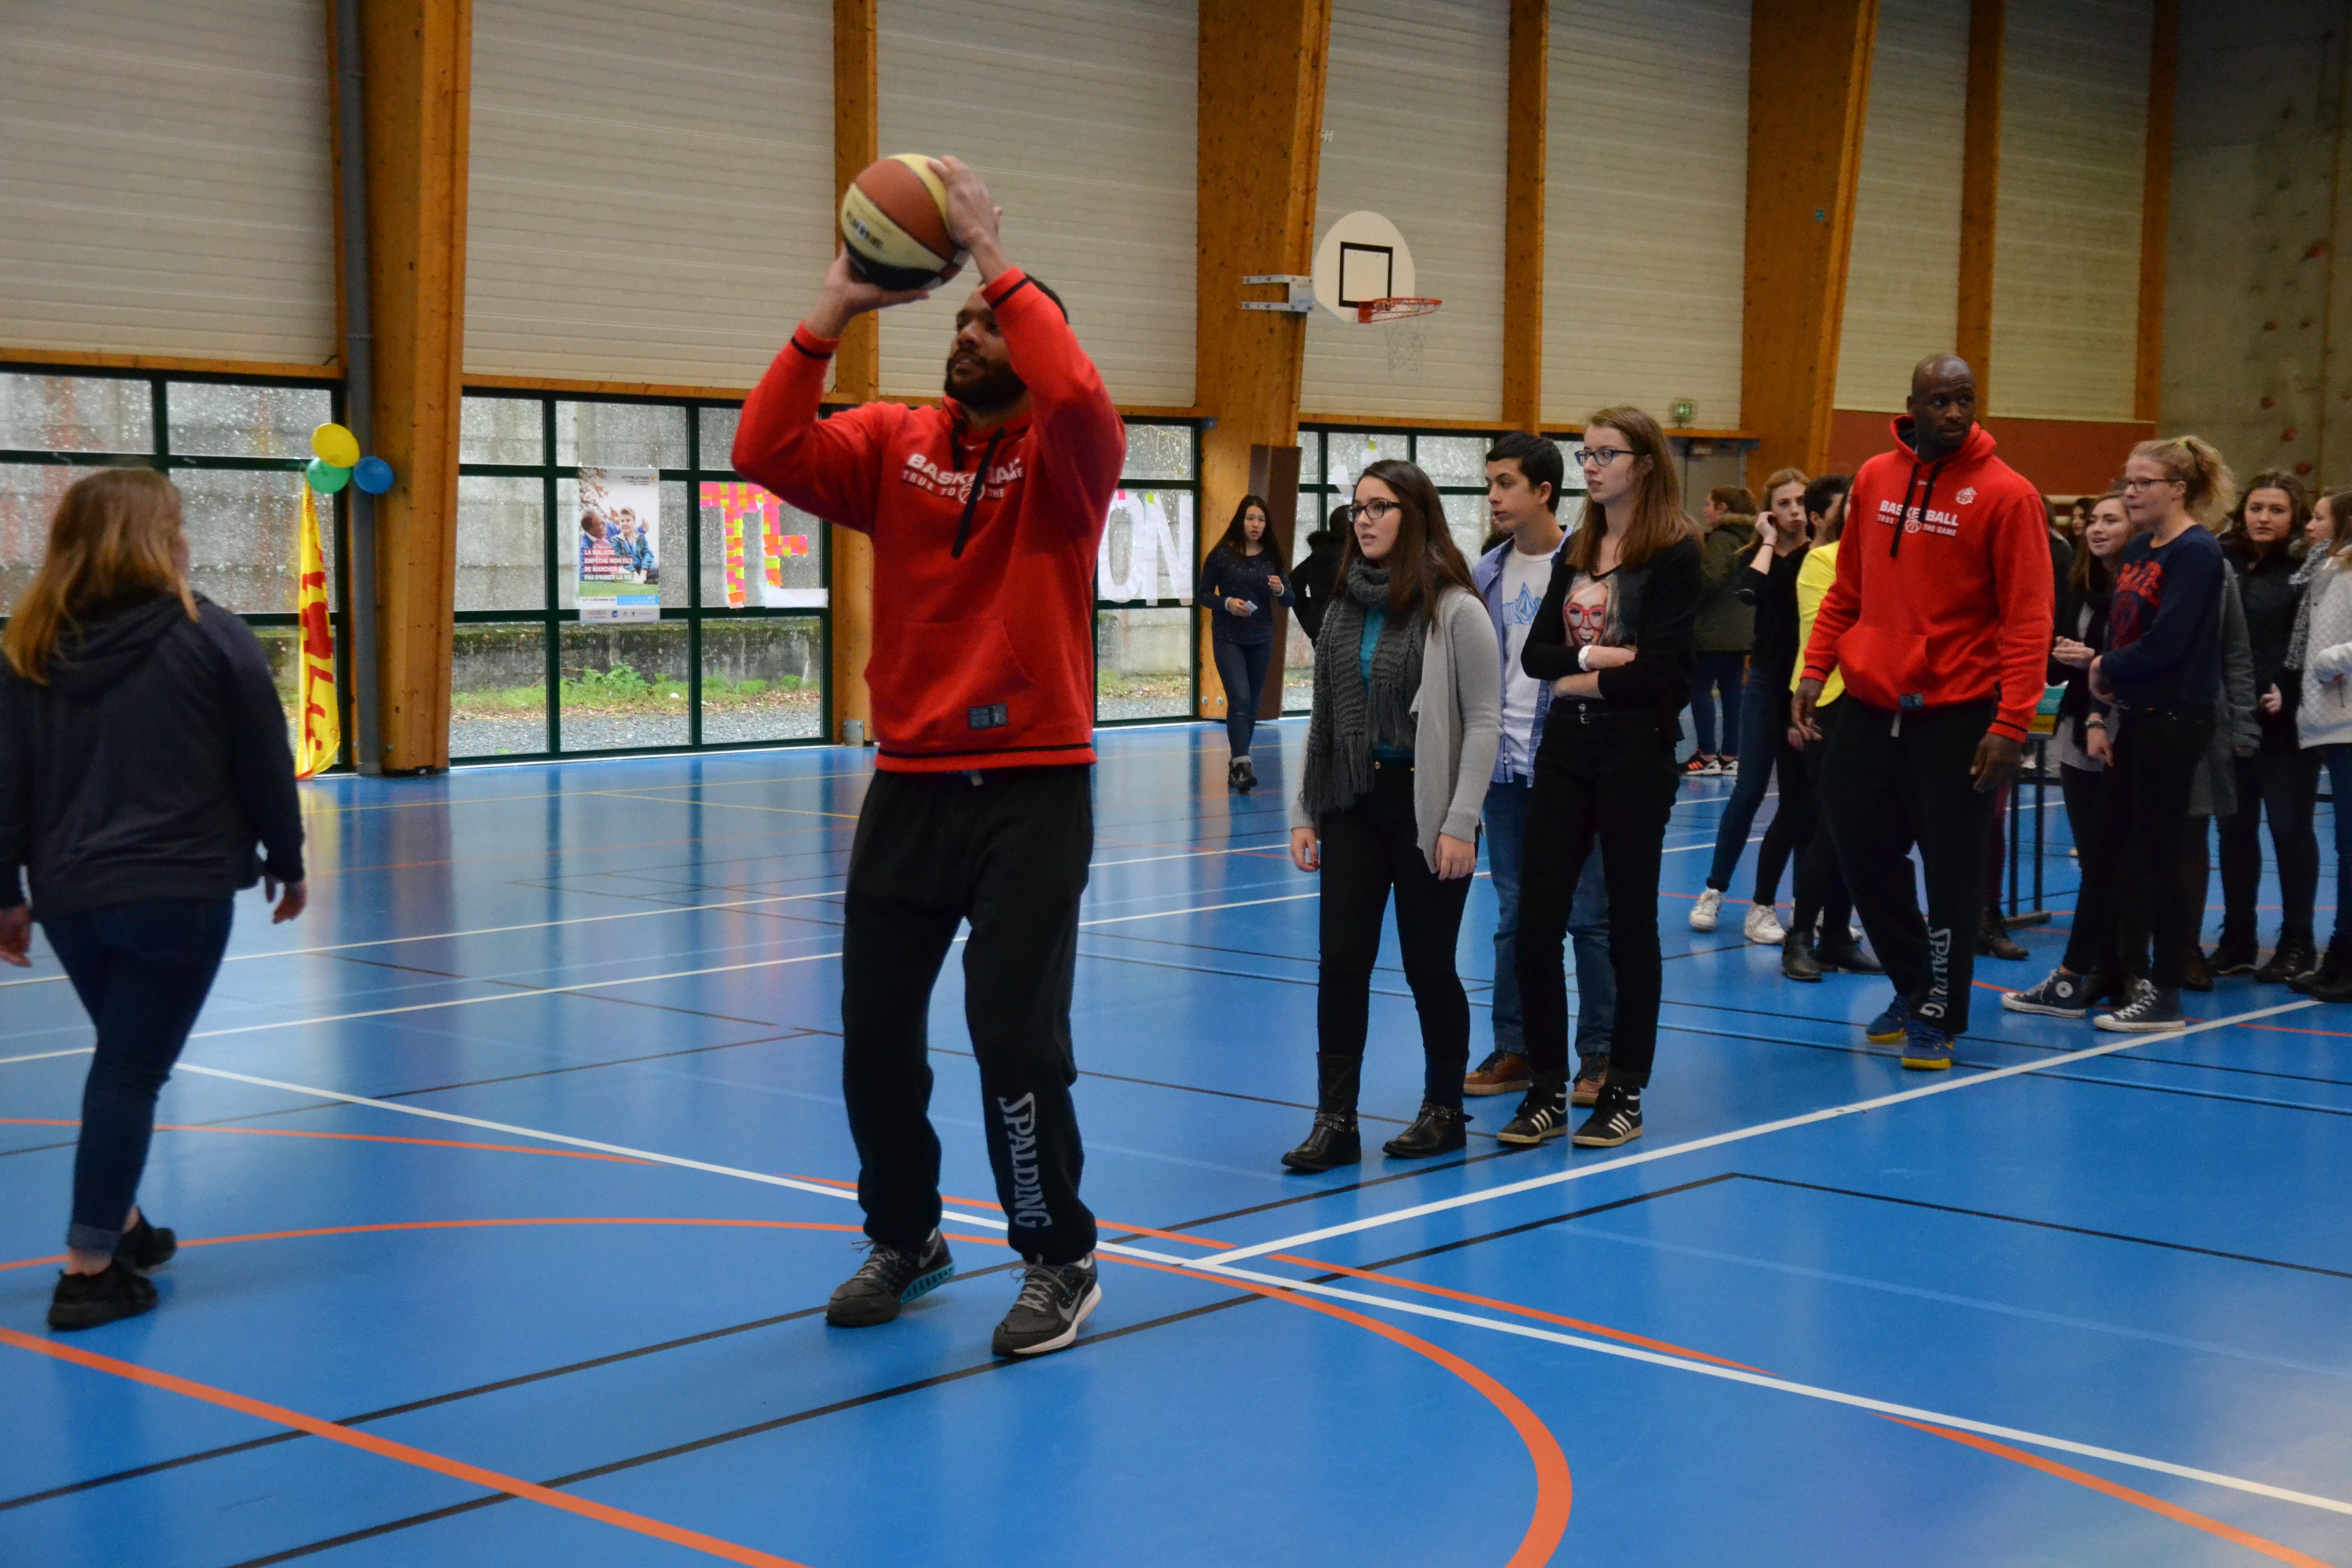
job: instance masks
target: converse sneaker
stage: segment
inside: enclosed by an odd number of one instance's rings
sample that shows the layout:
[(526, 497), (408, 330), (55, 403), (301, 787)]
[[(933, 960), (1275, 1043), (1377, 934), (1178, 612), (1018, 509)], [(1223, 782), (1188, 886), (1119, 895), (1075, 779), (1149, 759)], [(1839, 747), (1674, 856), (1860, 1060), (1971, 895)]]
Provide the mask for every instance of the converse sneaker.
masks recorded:
[(2225, 931), (2217, 946), (2204, 956), (2209, 972), (2216, 978), (2257, 973), (2258, 947), (2254, 937), (2246, 933)]
[(1909, 1020), (1907, 1003), (1901, 994), (1897, 993), (1884, 1010), (1865, 1026), (1866, 1039), (1874, 1044), (1891, 1044), (1905, 1037)]
[(1941, 1027), (1915, 1016), (1907, 1019), (1901, 1063), (1906, 1069), (1928, 1071), (1948, 1070), (1952, 1065), (1951, 1034)]
[(1591, 1107), (1596, 1103), (1607, 1079), (1609, 1058), (1607, 1054), (1597, 1053), (1584, 1058), (1579, 1075), (1570, 1089), (1570, 1103), (1578, 1107)]
[(1059, 1266), (1029, 1261), (1016, 1301), (994, 1331), (992, 1350), (998, 1356), (1035, 1355), (1065, 1348), (1075, 1341), (1080, 1326), (1102, 1299), (1092, 1254), (1076, 1262)]
[(2092, 1005), (2095, 982), (2087, 976), (2073, 974), (2062, 967), (2054, 969), (2043, 981), (2031, 989), (2002, 994), (2002, 1006), (2007, 1010), (2019, 1013), (2077, 1019), (2086, 1016)]
[(158, 1289), (118, 1256), (99, 1274), (60, 1273), (47, 1320), (51, 1331), (74, 1332), (150, 1311), (158, 1302)]
[(1592, 1113), (1573, 1134), (1571, 1143), (1579, 1147), (1617, 1147), (1640, 1137), (1643, 1130), (1640, 1090), (1612, 1084), (1604, 1087)]
[(1498, 1049), (1464, 1079), (1464, 1094), (1475, 1097), (1524, 1092), (1530, 1085), (1531, 1079), (1528, 1058), (1522, 1055)]
[(2097, 1028), (2116, 1032), (2167, 1032), (2184, 1028), (2188, 1021), (2180, 1007), (2177, 988), (2158, 988), (2145, 979), (2135, 982), (2132, 994), (2119, 1009), (2097, 1015), (2094, 1020)]
[(1711, 932), (1717, 929), (1719, 910), (1723, 902), (1723, 891), (1709, 887), (1703, 889), (1694, 905), (1688, 919), (1689, 927), (1696, 931)]
[(1559, 1137), (1566, 1132), (1567, 1112), (1565, 1086), (1536, 1084), (1527, 1092), (1517, 1113), (1496, 1135), (1499, 1142), (1517, 1147), (1534, 1147), (1549, 1139)]
[(919, 1247), (908, 1251), (880, 1242), (863, 1243), (869, 1254), (865, 1263), (830, 1296), (824, 1317), (830, 1325), (847, 1328), (877, 1326), (896, 1320), (904, 1305), (947, 1283), (955, 1273), (950, 1254), (941, 1234), (935, 1228)]
[(1743, 934), (1749, 942), (1764, 945), (1780, 945), (1788, 934), (1778, 919), (1774, 906), (1759, 903), (1752, 905), (1743, 923)]

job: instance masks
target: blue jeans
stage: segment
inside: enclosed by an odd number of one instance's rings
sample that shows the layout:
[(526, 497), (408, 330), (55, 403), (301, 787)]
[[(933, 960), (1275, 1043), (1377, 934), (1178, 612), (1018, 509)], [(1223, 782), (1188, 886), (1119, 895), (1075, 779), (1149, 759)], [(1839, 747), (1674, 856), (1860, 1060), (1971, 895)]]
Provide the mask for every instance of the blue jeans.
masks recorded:
[(155, 1101), (203, 1005), (224, 953), (232, 923), (231, 900), (150, 900), (116, 904), (79, 914), (42, 919), (44, 930), (97, 1030), (96, 1049), (84, 1089), (68, 1247), (76, 1250), (110, 1254), (134, 1204), (152, 1135)]
[[(1498, 904), (1492, 1015), (1496, 1051), (1526, 1055), (1516, 957), (1521, 864), (1533, 784), (1517, 777), (1507, 784), (1490, 784), (1484, 806), (1491, 878)], [(1579, 991), (1579, 1016), (1575, 1044), (1580, 1061), (1610, 1053), (1615, 1010), (1615, 983), (1609, 952), (1608, 901), (1599, 854), (1590, 858), (1574, 892), (1570, 926)]]
[[(1744, 652), (1700, 652), (1697, 656), (1697, 677), (1689, 700), (1698, 755), (1746, 754), (1742, 713), (1744, 706), (1744, 676), (1748, 655)], [(1720, 691), (1724, 722), (1723, 746), (1717, 751), (1717, 691)]]
[(1727, 890), (1757, 813), (1769, 787), (1781, 708), (1776, 701), (1780, 685), (1760, 671), (1753, 673), (1742, 693), (1738, 755), (1745, 759), (1721, 822), (1706, 886), (1718, 891)]
[(2317, 748), (2329, 778), (2334, 832), (2334, 843), (2338, 863), (2338, 892), (2335, 925), (2336, 938), (2352, 939), (2352, 745), (2336, 744)]
[(1268, 671), (1274, 644), (1270, 641), (1249, 646), (1220, 641), (1213, 644), (1214, 666), (1227, 693), (1227, 726), (1231, 756), (1239, 758), (1249, 755), (1259, 705)]

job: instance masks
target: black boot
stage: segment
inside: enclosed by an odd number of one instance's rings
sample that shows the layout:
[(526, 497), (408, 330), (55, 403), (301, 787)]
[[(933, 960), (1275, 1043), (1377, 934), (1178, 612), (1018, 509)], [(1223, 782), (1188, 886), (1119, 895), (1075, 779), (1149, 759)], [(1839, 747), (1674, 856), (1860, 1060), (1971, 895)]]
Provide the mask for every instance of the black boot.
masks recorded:
[(2289, 989), (2324, 1002), (2352, 1001), (2352, 937), (2340, 931), (2332, 937), (2326, 952), (2313, 973), (2289, 982)]
[(2310, 929), (2290, 927), (2282, 930), (2277, 945), (2269, 960), (2252, 973), (2257, 983), (2270, 984), (2289, 983), (2314, 971), (2318, 966), (2318, 956)]
[(1864, 974), (1884, 974), (1884, 966), (1865, 951), (1852, 936), (1850, 929), (1841, 925), (1814, 946), (1811, 955), (1822, 972)]
[(1792, 926), (1783, 939), (1781, 966), (1784, 978), (1800, 982), (1820, 982), (1823, 972), (1815, 958), (1809, 932)]
[(2218, 944), (2205, 958), (2207, 968), (2213, 976), (2221, 977), (2257, 973), (2258, 943), (2252, 931), (2233, 931), (2225, 926)]
[(1318, 1053), (1318, 1109), (1306, 1141), (1282, 1157), (1282, 1164), (1294, 1171), (1314, 1173), (1360, 1162), (1361, 1154), (1356, 1109), (1361, 1069), (1361, 1058)]
[(1977, 945), (1977, 954), (2005, 961), (2022, 961), (2029, 956), (2027, 951), (2010, 937), (2005, 923), (1996, 910), (1989, 907), (1983, 912)]
[(1466, 1144), (1465, 1126), (1470, 1119), (1459, 1107), (1449, 1107), (1424, 1100), (1417, 1119), (1406, 1131), (1383, 1143), (1382, 1152), (1389, 1156), (1402, 1158), (1422, 1158), (1463, 1150)]
[(1229, 783), (1231, 787), (1242, 793), (1247, 794), (1254, 790), (1256, 781), (1252, 759), (1245, 754), (1232, 759), (1230, 765)]
[(2192, 942), (2183, 961), (2181, 988), (2196, 993), (2211, 993), (2215, 984), (2214, 973), (2209, 966), (2201, 947)]

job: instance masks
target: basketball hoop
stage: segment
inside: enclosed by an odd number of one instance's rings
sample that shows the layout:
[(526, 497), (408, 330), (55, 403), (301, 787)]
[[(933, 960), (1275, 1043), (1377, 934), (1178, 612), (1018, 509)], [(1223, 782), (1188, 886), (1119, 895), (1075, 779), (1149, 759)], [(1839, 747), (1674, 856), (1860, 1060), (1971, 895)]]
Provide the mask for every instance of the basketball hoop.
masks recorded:
[(1380, 324), (1430, 314), (1440, 309), (1443, 300), (1434, 298), (1395, 296), (1364, 300), (1355, 306), (1359, 324)]

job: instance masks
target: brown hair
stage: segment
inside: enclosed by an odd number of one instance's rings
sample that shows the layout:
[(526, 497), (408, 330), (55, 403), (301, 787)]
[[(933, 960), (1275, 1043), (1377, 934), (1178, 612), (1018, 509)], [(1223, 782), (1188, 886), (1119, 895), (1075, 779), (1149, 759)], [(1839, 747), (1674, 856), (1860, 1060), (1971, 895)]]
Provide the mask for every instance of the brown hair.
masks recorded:
[(2194, 519), (2209, 527), (2235, 506), (2237, 496), (2236, 481), (2219, 450), (2199, 436), (2186, 435), (2166, 439), (2140, 442), (2132, 450), (2130, 458), (2149, 459), (2165, 468), (2168, 478), (2184, 485), (2184, 505)]
[(1696, 535), (1696, 527), (1682, 510), (1677, 472), (1667, 440), (1654, 418), (1637, 407), (1622, 405), (1598, 410), (1585, 421), (1584, 435), (1603, 427), (1619, 431), (1627, 440), (1635, 463), (1647, 465), (1640, 472), (1637, 489), (1622, 520), (1611, 520), (1603, 505), (1587, 495), (1581, 522), (1564, 547), (1564, 557), (1571, 570), (1590, 573), (1595, 568), (1602, 532), (1613, 528), (1619, 535), (1620, 566), (1642, 566), (1671, 545)]
[(1761, 493), (1765, 509), (1769, 509), (1771, 496), (1780, 489), (1791, 484), (1805, 488), (1810, 482), (1807, 475), (1796, 468), (1784, 468), (1772, 473), (1766, 480)]
[(2352, 490), (2336, 489), (2318, 493), (2315, 498), (2314, 510), (2324, 504), (2327, 509), (2333, 531), (2325, 553), (2332, 560), (2341, 560), (2352, 552)]
[(1741, 516), (1752, 518), (1759, 509), (1756, 500), (1746, 488), (1739, 486), (1722, 486), (1712, 489), (1708, 493), (1708, 500), (1722, 509), (1727, 516)]
[(52, 519), (45, 557), (0, 637), (0, 650), (19, 678), (45, 685), (61, 633), (78, 627), (79, 616), (166, 593), (178, 598), (192, 621), (198, 616), (194, 597), (173, 559), (173, 545), (183, 534), (181, 493), (162, 473), (143, 468), (110, 468), (82, 478), (66, 490)]
[(2083, 536), (2074, 552), (2069, 574), (2069, 584), (2077, 595), (2106, 590), (2109, 574), (2105, 564), (2092, 551), (2087, 537), (2087, 527), (2099, 504), (2111, 500), (2122, 502), (2123, 490), (2118, 485), (2097, 498), (2081, 498), (2080, 504), (2085, 504), (2085, 522)]
[(1234, 510), (1231, 521), (1215, 548), (1224, 550), (1236, 558), (1245, 558), (1247, 554), (1246, 514), (1253, 506), (1267, 515), (1260, 543), (1270, 555), (1276, 547), (1271, 526), (1271, 510), (1265, 499), (1254, 492), (1244, 496)]
[[(1400, 523), (1396, 541), (1381, 567), (1390, 574), (1390, 613), (1402, 616), (1427, 605), (1433, 612), (1436, 595), (1448, 584), (1475, 592), (1469, 568), (1448, 530), (1439, 493), (1424, 471), (1412, 462), (1386, 458), (1369, 465), (1359, 477), (1381, 481), (1400, 501)], [(1360, 552), (1355, 529), (1348, 528), (1338, 577), (1344, 584)]]
[(2229, 521), (2225, 537), (2239, 552), (2259, 556), (2268, 553), (2268, 548), (2257, 546), (2245, 532), (2245, 512), (2248, 500), (2256, 491), (2273, 489), (2284, 493), (2290, 502), (2291, 519), (2286, 537), (2274, 548), (2284, 550), (2294, 547), (2313, 511), (2313, 497), (2299, 477), (2284, 469), (2267, 469), (2254, 475), (2245, 484)]

